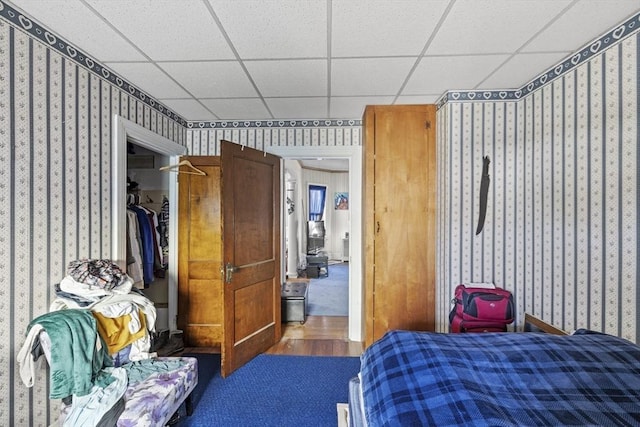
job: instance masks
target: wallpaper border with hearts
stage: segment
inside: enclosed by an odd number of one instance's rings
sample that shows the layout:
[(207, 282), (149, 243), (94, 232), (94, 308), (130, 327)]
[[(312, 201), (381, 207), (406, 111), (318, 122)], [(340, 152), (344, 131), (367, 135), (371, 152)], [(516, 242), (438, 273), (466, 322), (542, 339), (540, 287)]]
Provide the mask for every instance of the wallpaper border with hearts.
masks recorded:
[(84, 52), (65, 40), (14, 8), (7, 2), (0, 1), (0, 16), (13, 24), (34, 38), (39, 40), (46, 46), (56, 51), (64, 57), (69, 59), (105, 80), (125, 91), (132, 97), (154, 110), (165, 115), (170, 119), (177, 122), (183, 126), (187, 124), (186, 120), (144, 92), (89, 56)]
[[(638, 229), (640, 216), (640, 30), (519, 100), (510, 101), (446, 103), (438, 112), (438, 141), (439, 231), (437, 309), (438, 330), (448, 330), (448, 313), (454, 287), (460, 282), (492, 282), (513, 292), (517, 307), (516, 328), (521, 328), (525, 311), (569, 332), (577, 328), (588, 328), (640, 342), (640, 272), (637, 261), (640, 256)], [(487, 155), (491, 158), (487, 216), (483, 231), (475, 236), (479, 205), (478, 194), (482, 170), (482, 158)]]
[(520, 88), (513, 90), (485, 90), (451, 91), (446, 92), (437, 102), (438, 109), (449, 102), (484, 101), (508, 101), (521, 99), (593, 58), (625, 38), (637, 32), (640, 26), (640, 13), (637, 14), (625, 21), (565, 59), (525, 84)]
[(67, 264), (73, 259), (109, 257), (111, 252), (112, 140), (113, 115), (118, 114), (183, 146), (186, 138), (185, 127), (113, 84), (4, 19), (0, 19), (0, 144), (0, 326), (0, 425), (49, 425), (58, 410), (57, 401), (49, 401), (48, 369), (37, 368), (34, 387), (28, 389), (21, 380), (16, 354), (22, 345), (29, 321), (47, 312), (54, 295), (53, 285), (64, 277)]

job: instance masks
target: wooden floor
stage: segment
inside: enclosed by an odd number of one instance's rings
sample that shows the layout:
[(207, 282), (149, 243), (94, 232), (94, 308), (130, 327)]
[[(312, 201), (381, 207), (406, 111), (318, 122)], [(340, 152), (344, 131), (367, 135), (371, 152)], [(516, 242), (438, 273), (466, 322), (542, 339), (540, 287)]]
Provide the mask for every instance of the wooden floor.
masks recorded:
[[(348, 317), (328, 316), (308, 316), (304, 325), (297, 322), (283, 324), (283, 335), (281, 341), (265, 352), (265, 354), (324, 356), (344, 356), (359, 357), (363, 350), (363, 343), (348, 340)], [(220, 353), (220, 347), (195, 348), (190, 347), (184, 349), (184, 353)]]
[[(359, 357), (363, 350), (363, 342), (348, 341), (348, 316), (307, 316), (307, 321), (303, 324), (296, 322), (282, 324), (282, 340), (264, 353), (266, 354), (322, 356), (344, 356)], [(220, 347), (214, 348), (185, 348), (184, 352), (206, 352), (220, 353)], [(289, 278), (286, 282), (300, 282), (309, 283), (310, 279), (306, 278)]]
[(308, 316), (305, 324), (295, 323), (283, 324), (283, 336), (280, 342), (268, 350), (265, 354), (329, 356), (360, 356), (363, 350), (362, 342), (348, 341), (348, 317), (334, 316)]

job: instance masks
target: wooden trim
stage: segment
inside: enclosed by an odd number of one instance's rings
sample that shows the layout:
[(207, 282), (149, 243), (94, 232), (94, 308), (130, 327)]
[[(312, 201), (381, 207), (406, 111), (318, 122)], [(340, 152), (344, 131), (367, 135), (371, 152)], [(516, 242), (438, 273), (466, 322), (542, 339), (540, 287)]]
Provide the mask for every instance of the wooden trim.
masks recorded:
[(524, 318), (525, 326), (525, 332), (539, 331), (550, 334), (559, 335), (568, 335), (568, 333), (560, 329), (555, 327), (550, 324), (539, 319), (528, 313), (525, 313), (525, 320)]

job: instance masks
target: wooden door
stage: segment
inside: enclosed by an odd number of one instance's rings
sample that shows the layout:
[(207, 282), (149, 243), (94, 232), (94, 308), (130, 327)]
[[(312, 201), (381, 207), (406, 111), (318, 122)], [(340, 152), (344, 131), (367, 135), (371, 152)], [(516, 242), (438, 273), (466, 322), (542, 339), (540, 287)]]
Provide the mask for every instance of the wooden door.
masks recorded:
[[(223, 278), (222, 274), (223, 256), (222, 237), (221, 180), (220, 157), (212, 156), (189, 156), (181, 158), (188, 160), (199, 169), (205, 172), (205, 176), (186, 173), (179, 173), (178, 264), (178, 327), (184, 331), (185, 345), (193, 347), (219, 347), (223, 338)], [(182, 166), (183, 172), (189, 172), (188, 168)]]
[(382, 106), (368, 107), (365, 113), (365, 230), (366, 341), (369, 345), (390, 329), (435, 330), (435, 287), (436, 197), (435, 124), (435, 106), (430, 105), (414, 106)]
[(222, 140), (221, 150), (222, 180), (223, 231), (225, 276), (223, 288), (224, 302), (224, 339), (222, 351), (222, 375), (226, 376), (258, 354), (262, 353), (279, 341), (281, 337), (280, 290), (280, 220), (280, 158)]

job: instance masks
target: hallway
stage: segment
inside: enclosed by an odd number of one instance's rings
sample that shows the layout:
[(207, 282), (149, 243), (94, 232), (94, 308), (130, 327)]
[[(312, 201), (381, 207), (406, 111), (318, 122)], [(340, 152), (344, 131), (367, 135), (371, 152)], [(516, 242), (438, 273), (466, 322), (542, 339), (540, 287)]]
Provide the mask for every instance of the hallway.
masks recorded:
[(269, 349), (265, 354), (332, 356), (348, 356), (359, 357), (363, 350), (363, 343), (348, 340), (348, 317), (340, 316), (308, 316), (304, 325), (296, 322), (283, 324), (283, 336), (280, 342)]

